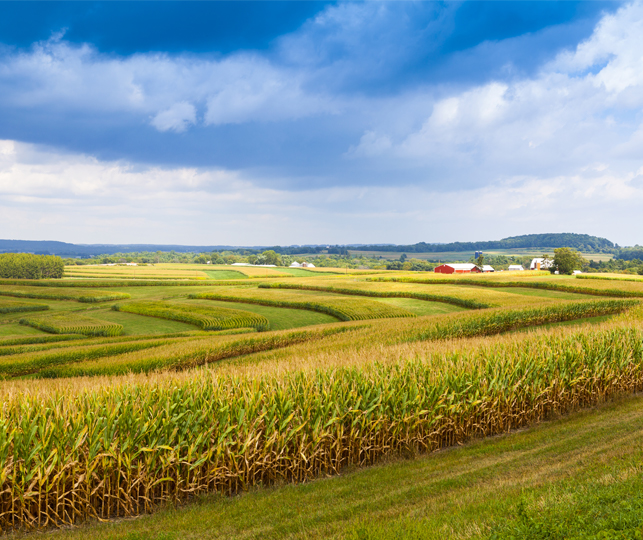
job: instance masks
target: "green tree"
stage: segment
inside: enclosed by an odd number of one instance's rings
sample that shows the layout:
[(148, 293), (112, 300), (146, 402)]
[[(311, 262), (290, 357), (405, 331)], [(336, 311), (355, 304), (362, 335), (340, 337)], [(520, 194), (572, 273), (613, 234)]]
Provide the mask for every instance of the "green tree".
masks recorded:
[(265, 261), (265, 264), (268, 264), (277, 266), (281, 266), (281, 257), (273, 250), (263, 251), (262, 255)]
[(572, 274), (574, 270), (580, 270), (587, 263), (579, 252), (571, 248), (564, 247), (554, 249), (554, 253), (553, 266), (549, 269), (553, 272), (557, 271), (561, 274)]
[(481, 253), (476, 261), (476, 265), (480, 271), (483, 271), (484, 261), (484, 255), (482, 254)]

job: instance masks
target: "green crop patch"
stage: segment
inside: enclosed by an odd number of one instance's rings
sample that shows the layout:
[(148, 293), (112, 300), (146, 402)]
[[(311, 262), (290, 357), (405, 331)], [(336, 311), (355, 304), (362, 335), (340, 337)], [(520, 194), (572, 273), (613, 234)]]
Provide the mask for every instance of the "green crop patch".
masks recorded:
[(241, 310), (209, 306), (174, 304), (162, 302), (133, 302), (125, 304), (113, 306), (114, 311), (122, 311), (142, 315), (184, 322), (198, 326), (204, 330), (224, 330), (240, 328), (254, 328), (259, 331), (269, 330), (270, 325), (268, 319), (261, 315)]
[(380, 302), (364, 299), (345, 298), (339, 295), (307, 295), (297, 292), (293, 293), (281, 292), (277, 295), (268, 295), (266, 289), (253, 289), (255, 290), (236, 291), (232, 294), (221, 294), (214, 292), (207, 292), (187, 295), (189, 298), (206, 299), (225, 301), (241, 302), (278, 307), (305, 309), (332, 315), (342, 321), (351, 321), (388, 318), (415, 317), (414, 313), (402, 308)]
[(110, 322), (100, 320), (75, 312), (59, 312), (40, 316), (33, 316), (20, 319), (20, 323), (26, 325), (54, 334), (79, 334), (91, 336), (117, 336), (122, 334), (123, 330), (122, 325)]
[(12, 313), (23, 312), (44, 311), (49, 309), (49, 306), (44, 304), (34, 304), (23, 302), (8, 300), (4, 299), (0, 299), (0, 313)]

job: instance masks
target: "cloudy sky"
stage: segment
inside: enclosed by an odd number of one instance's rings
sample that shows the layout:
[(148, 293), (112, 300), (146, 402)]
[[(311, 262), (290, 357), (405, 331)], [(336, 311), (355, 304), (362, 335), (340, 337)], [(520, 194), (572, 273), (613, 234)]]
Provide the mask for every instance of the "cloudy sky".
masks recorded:
[(57, 240), (82, 243), (155, 243), (257, 245), (320, 243), (399, 243), (487, 240), (536, 232), (577, 232), (604, 236), (624, 246), (643, 242), (643, 3), (550, 1), (434, 2), (410, 1), (320, 2), (0, 2), (0, 238)]

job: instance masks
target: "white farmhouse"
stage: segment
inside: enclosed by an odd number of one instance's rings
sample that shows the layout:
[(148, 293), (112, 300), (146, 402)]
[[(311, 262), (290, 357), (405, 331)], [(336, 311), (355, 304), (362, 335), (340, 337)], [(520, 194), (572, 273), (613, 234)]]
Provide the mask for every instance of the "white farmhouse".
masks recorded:
[(508, 267), (508, 271), (524, 271), (524, 267), (521, 265), (511, 265)]

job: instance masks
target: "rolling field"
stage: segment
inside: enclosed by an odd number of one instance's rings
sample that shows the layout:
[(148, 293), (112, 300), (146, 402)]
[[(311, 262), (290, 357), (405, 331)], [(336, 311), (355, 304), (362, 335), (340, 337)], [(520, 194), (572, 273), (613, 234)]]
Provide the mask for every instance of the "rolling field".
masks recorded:
[[(363, 275), (261, 268), (206, 268), (205, 277), (180, 277), (179, 264), (159, 267), (133, 267), (100, 267), (100, 277), (0, 284), (0, 305), (47, 306), (41, 312), (0, 311), (0, 386), (5, 397), (0, 414), (0, 530), (24, 531), (151, 512), (164, 505), (207, 495), (203, 505), (167, 510), (141, 521), (90, 526), (58, 537), (162, 538), (157, 534), (168, 515), (187, 517), (168, 538), (204, 537), (200, 527), (211, 519), (190, 517), (206, 511), (221, 526), (210, 537), (262, 537), (431, 538), (440, 531), (453, 538), (510, 538), (505, 517), (514, 518), (513, 494), (518, 485), (529, 486), (535, 497), (547, 490), (534, 471), (533, 482), (506, 486), (500, 502), (486, 515), (484, 489), (477, 487), (505, 462), (515, 469), (515, 478), (524, 470), (541, 471), (534, 460), (543, 450), (537, 435), (530, 439), (534, 452), (523, 451), (525, 465), (506, 457), (507, 444), (485, 440), (459, 452), (489, 461), (489, 469), (469, 468), (449, 451), (418, 460), (398, 460), (504, 433), (643, 390), (643, 282), (581, 279), (537, 273), (452, 277), (396, 272)], [(300, 531), (289, 517), (298, 496), (342, 485), (345, 512), (321, 505), (317, 521), (307, 515)], [(281, 490), (286, 497), (266, 523), (245, 504), (260, 506)], [(427, 502), (419, 519), (413, 516), (418, 503), (404, 504), (415, 488)], [(412, 470), (441, 470), (441, 481), (422, 483)], [(406, 472), (409, 485), (401, 490), (384, 479)], [(341, 477), (296, 487), (266, 488), (337, 475)], [(570, 468), (580, 485), (589, 468)], [(466, 535), (455, 525), (446, 530), (449, 514), (468, 530)], [(251, 489), (253, 493), (234, 500), (226, 496)], [(384, 519), (385, 528), (372, 526), (373, 519)], [(465, 470), (471, 483), (457, 484)], [(391, 459), (395, 464), (362, 469)], [(369, 486), (359, 487), (360, 478), (371, 478)], [(466, 509), (453, 507), (464, 496)], [(603, 442), (611, 453), (617, 441)], [(427, 510), (443, 504), (442, 514)], [(555, 516), (564, 511), (552, 502)], [(551, 433), (541, 426), (532, 433)], [(240, 511), (251, 513), (239, 522)]]

